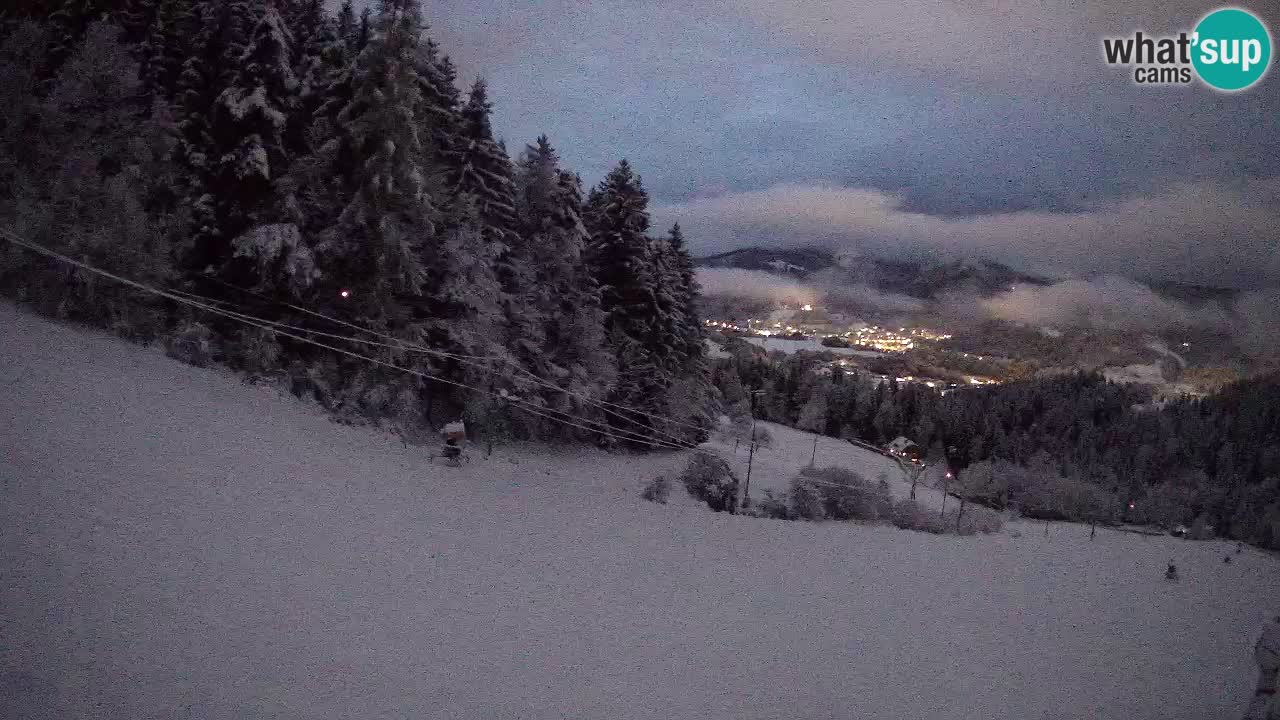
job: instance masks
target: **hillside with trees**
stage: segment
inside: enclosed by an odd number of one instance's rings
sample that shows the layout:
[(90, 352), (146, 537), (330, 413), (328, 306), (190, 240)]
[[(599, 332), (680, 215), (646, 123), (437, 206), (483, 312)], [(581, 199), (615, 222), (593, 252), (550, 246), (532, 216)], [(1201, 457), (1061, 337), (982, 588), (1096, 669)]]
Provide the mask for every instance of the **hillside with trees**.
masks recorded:
[(1081, 372), (945, 393), (915, 383), (879, 382), (868, 373), (817, 371), (828, 364), (815, 354), (768, 355), (737, 346), (730, 357), (716, 361), (712, 376), (730, 414), (741, 417), (752, 411), (748, 393), (756, 389), (756, 417), (827, 435), (883, 445), (902, 434), (926, 449), (931, 463), (946, 464), (959, 474), (951, 491), (1000, 509), (1012, 505), (1030, 517), (1147, 523), (1167, 527), (1198, 524), (1221, 535), (1280, 548), (1280, 375), (1266, 376), (1231, 385), (1211, 397), (1153, 403), (1149, 387), (1109, 383), (1101, 374)]
[(647, 196), (639, 175), (624, 159), (589, 196), (545, 135), (510, 156), (491, 123), (493, 100), (483, 79), (460, 88), (455, 66), (435, 41), (415, 0), (386, 0), (358, 15), (349, 0), (333, 14), (322, 0), (66, 0), (10, 4), (0, 14), (0, 223), (16, 237), (170, 295), (147, 294), (11, 243), (0, 243), (0, 293), (47, 314), (109, 328), (135, 340), (163, 342), (172, 354), (194, 364), (225, 364), (255, 378), (281, 381), (346, 421), (382, 423), (408, 436), (463, 416), (483, 434), (543, 439), (618, 441), (646, 447), (660, 420), (665, 439), (682, 445), (702, 440), (715, 413), (691, 259), (680, 231), (650, 232)]

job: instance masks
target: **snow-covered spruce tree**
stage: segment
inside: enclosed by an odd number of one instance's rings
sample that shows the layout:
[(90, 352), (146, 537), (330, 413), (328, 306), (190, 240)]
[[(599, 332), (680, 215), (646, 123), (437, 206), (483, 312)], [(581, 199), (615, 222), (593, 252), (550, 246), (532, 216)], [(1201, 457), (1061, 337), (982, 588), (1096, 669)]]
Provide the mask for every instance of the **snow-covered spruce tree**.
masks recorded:
[(38, 162), (40, 146), (30, 140), (32, 135), (39, 137), (40, 108), (38, 91), (41, 84), (40, 66), (46, 50), (49, 24), (26, 20), (11, 22), (11, 31), (0, 37), (0, 213), (7, 213), (9, 204), (24, 180), (20, 175)]
[(206, 206), (214, 212), (208, 223), (213, 229), (199, 234), (195, 251), (199, 267), (236, 286), (271, 284), (276, 279), (257, 276), (261, 254), (283, 252), (275, 236), (262, 248), (247, 240), (237, 247), (242, 235), (263, 225), (296, 224), (298, 210), (288, 183), (279, 182), (286, 178), (290, 157), (286, 142), (288, 118), (296, 109), (298, 85), (290, 64), (292, 38), (273, 2), (269, 2), (252, 30), (233, 84), (223, 91), (215, 103), (210, 127), (213, 155), (209, 169)]
[(697, 442), (705, 442), (721, 411), (718, 405), (714, 388), (711, 382), (704, 327), (698, 309), (700, 290), (697, 283), (695, 267), (678, 223), (673, 226), (666, 241), (675, 306), (675, 346), (680, 365), (677, 371), (677, 386), (672, 394), (671, 414), (687, 423), (680, 428), (688, 439)]
[[(53, 81), (47, 98), (27, 112), (37, 113), (40, 132), (25, 139), (35, 146), (15, 171), (14, 195), (3, 198), (4, 220), (26, 238), (99, 267), (162, 286), (172, 281), (165, 238), (167, 217), (149, 215), (144, 206), (151, 146), (163, 144), (162, 127), (139, 115), (135, 100), (138, 89), (137, 66), (118, 40), (121, 30), (114, 24), (92, 23), (85, 32), (83, 42), (65, 62)], [(162, 331), (165, 323), (165, 309), (151, 298), (98, 277), (27, 253), (7, 250), (0, 258), (0, 287), (51, 314), (104, 326), (124, 336), (150, 338)]]
[[(641, 182), (624, 159), (592, 193), (588, 203), (588, 226), (591, 236), (587, 254), (589, 263), (600, 287), (607, 341), (617, 359), (618, 375), (611, 400), (654, 415), (666, 411), (666, 395), (672, 380), (663, 358), (655, 355), (653, 339), (658, 318), (655, 313), (654, 266), (651, 241), (646, 234), (649, 228), (648, 199)], [(610, 414), (612, 423), (621, 428), (649, 428), (654, 424), (650, 418), (620, 411)]]
[(62, 0), (48, 17), (51, 28), (47, 39), (48, 44), (41, 70), (45, 81), (45, 89), (49, 89), (62, 66), (81, 44), (90, 25), (98, 21), (109, 18), (114, 12), (121, 10), (120, 3), (110, 0)]
[[(332, 93), (337, 90), (343, 105), (350, 97), (341, 82), (349, 71), (352, 58), (336, 24), (318, 0), (304, 0), (297, 6), (293, 20), (288, 22), (294, 37), (294, 73), (299, 83), (297, 108), (288, 117), (287, 147), (297, 157), (311, 152), (322, 143), (310, 136), (321, 108), (336, 98)], [(332, 104), (335, 111), (342, 106), (336, 101)]]
[(148, 19), (148, 23), (141, 41), (134, 52), (140, 66), (141, 90), (146, 107), (154, 109), (156, 102), (169, 102), (174, 99), (186, 56), (185, 36), (181, 21), (183, 17), (189, 17), (188, 0), (156, 0)]
[[(443, 351), (471, 355), (491, 355), (498, 333), (491, 321), (496, 290), (492, 278), (492, 253), (477, 238), (478, 220), (469, 196), (440, 202), (447, 195), (438, 184), (443, 169), (428, 165), (421, 137), (421, 81), (416, 68), (422, 23), (415, 1), (389, 0), (382, 3), (368, 43), (356, 60), (349, 82), (352, 99), (333, 116), (330, 136), (309, 162), (309, 176), (331, 176), (334, 180), (323, 188), (341, 209), (331, 226), (320, 230), (315, 261), (322, 276), (313, 289), (310, 305), (376, 330)], [(312, 366), (312, 380), (330, 405), (340, 412), (379, 417), (394, 416), (399, 423), (415, 425), (426, 407), (452, 414), (462, 406), (457, 390), (323, 353)], [(375, 351), (385, 360), (456, 380), (468, 380), (465, 365), (414, 352), (389, 349)]]
[(541, 321), (534, 312), (532, 261), (522, 237), (516, 232), (515, 195), (512, 164), (504, 149), (493, 137), (490, 119), (490, 109), (485, 82), (477, 80), (460, 112), (460, 121), (453, 151), (448, 153), (451, 192), (456, 196), (469, 196), (473, 200), (480, 231), (479, 238), (494, 255), (496, 275), (501, 289), (500, 302), (503, 318), (503, 343), (520, 366), (537, 376), (545, 378), (549, 373), (542, 353), (544, 342)]
[(422, 107), (421, 112), (425, 122), (426, 136), (424, 142), (440, 163), (452, 164), (452, 159), (457, 153), (462, 127), (460, 94), (456, 84), (456, 73), (448, 57), (442, 56), (436, 43), (429, 38), (425, 38), (419, 54), (418, 71), (421, 78)]
[(196, 31), (190, 42), (190, 52), (178, 80), (177, 117), (179, 136), (178, 156), (186, 174), (185, 193), (192, 215), (192, 240), (179, 250), (181, 267), (188, 273), (201, 273), (208, 267), (210, 258), (205, 256), (207, 249), (229, 244), (230, 238), (222, 238), (210, 188), (218, 157), (212, 125), (215, 105), (224, 90), (233, 86), (251, 29), (248, 3), (244, 0), (195, 0), (184, 25)]
[(674, 378), (682, 371), (686, 355), (681, 330), (684, 325), (683, 309), (678, 302), (678, 298), (681, 281), (672, 247), (666, 238), (652, 238), (649, 254), (651, 265), (651, 283), (652, 291), (650, 312), (652, 320), (649, 325), (647, 343), (652, 354), (659, 359), (670, 376)]
[(366, 6), (362, 11), (355, 32), (350, 39), (350, 50), (352, 54), (359, 54), (363, 50), (370, 40), (373, 30), (372, 10)]
[(526, 311), (539, 322), (548, 381), (569, 392), (544, 391), (545, 404), (577, 415), (600, 416), (599, 410), (584, 399), (601, 400), (613, 378), (614, 362), (605, 348), (599, 290), (585, 262), (585, 250), (589, 237), (581, 218), (582, 206), (580, 183), (576, 176), (559, 168), (557, 154), (545, 135), (526, 148), (517, 171), (517, 213), (520, 233), (527, 248), (532, 284)]
[(339, 39), (348, 44), (349, 48), (354, 47), (355, 43), (355, 35), (357, 28), (357, 19), (353, 7), (352, 0), (343, 0), (336, 17), (336, 31)]

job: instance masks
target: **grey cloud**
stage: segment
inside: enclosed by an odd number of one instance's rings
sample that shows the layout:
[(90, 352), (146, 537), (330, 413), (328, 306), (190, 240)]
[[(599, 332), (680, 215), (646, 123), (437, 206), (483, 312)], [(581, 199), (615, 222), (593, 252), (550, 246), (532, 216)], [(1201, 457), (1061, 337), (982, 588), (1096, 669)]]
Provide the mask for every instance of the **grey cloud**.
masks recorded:
[(1280, 250), (1276, 242), (1276, 228), (1280, 227), (1280, 180), (1264, 180), (1232, 188), (1212, 184), (1178, 185), (1158, 194), (1100, 203), (1081, 213), (1022, 211), (957, 218), (940, 217), (904, 210), (895, 196), (871, 190), (817, 185), (778, 185), (765, 190), (725, 195), (656, 208), (655, 213), (662, 223), (680, 222), (698, 251), (720, 250), (749, 245), (821, 246), (893, 257), (907, 255), (966, 259), (993, 258), (1030, 271), (1056, 276), (1104, 273), (1254, 287), (1280, 284)]
[(1047, 287), (1025, 286), (981, 301), (981, 308), (992, 317), (1026, 325), (1065, 328), (1099, 328), (1127, 331), (1153, 331), (1179, 327), (1227, 327), (1232, 322), (1225, 310), (1216, 303), (1195, 307), (1159, 296), (1147, 286), (1117, 276), (1106, 276), (1089, 280), (1073, 278)]
[(705, 296), (730, 296), (792, 304), (813, 303), (820, 295), (815, 288), (798, 281), (764, 272), (732, 268), (699, 268), (698, 273), (698, 281)]

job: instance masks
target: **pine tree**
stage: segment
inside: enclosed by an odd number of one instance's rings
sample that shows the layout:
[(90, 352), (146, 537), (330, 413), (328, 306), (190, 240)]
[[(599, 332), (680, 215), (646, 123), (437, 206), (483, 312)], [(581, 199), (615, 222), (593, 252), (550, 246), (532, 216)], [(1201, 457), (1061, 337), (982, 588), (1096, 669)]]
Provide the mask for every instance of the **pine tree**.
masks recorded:
[(214, 150), (208, 189), (216, 231), (202, 234), (196, 252), (201, 264), (223, 272), (235, 284), (249, 284), (254, 279), (243, 270), (227, 268), (232, 261), (234, 240), (259, 225), (298, 222), (297, 209), (287, 189), (276, 182), (284, 177), (291, 159), (286, 144), (287, 120), (296, 107), (298, 83), (290, 66), (292, 38), (274, 4), (269, 4), (250, 35), (234, 83), (220, 94), (214, 106), (210, 132)]
[(159, 100), (168, 101), (174, 100), (186, 53), (181, 18), (187, 11), (182, 0), (158, 0), (151, 15), (143, 38), (136, 51), (140, 67), (141, 90), (149, 107)]
[[(545, 378), (576, 395), (602, 400), (603, 389), (612, 377), (612, 360), (605, 351), (599, 291), (585, 261), (585, 247), (590, 239), (581, 218), (582, 206), (580, 183), (576, 176), (558, 168), (558, 156), (544, 135), (525, 149), (517, 174), (517, 209), (519, 232), (527, 249), (531, 286), (524, 313), (538, 322)], [(580, 414), (598, 414), (581, 399), (562, 393), (549, 392), (544, 397), (549, 405)]]
[(348, 48), (351, 49), (355, 47), (355, 34), (357, 30), (357, 21), (352, 4), (352, 0), (344, 0), (338, 12), (336, 22), (336, 30), (338, 38), (348, 44)]
[(461, 109), (456, 153), (452, 160), (451, 186), (455, 194), (464, 193), (474, 197), (479, 220), (489, 241), (509, 247), (514, 245), (515, 207), (512, 166), (507, 154), (494, 138), (490, 120), (491, 106), (487, 97), (487, 87), (483, 80), (477, 80), (473, 86), (468, 99)]
[(135, 46), (144, 42), (150, 33), (156, 17), (161, 11), (167, 0), (118, 0), (114, 4), (118, 7), (113, 17), (124, 30), (120, 40), (128, 46)]
[(651, 320), (648, 339), (649, 351), (661, 361), (667, 372), (674, 376), (682, 371), (685, 359), (681, 330), (684, 324), (683, 309), (678, 301), (681, 282), (674, 251), (668, 240), (664, 238), (651, 239), (650, 257), (651, 261), (652, 293)]
[(698, 308), (698, 300), (700, 292), (697, 282), (695, 266), (687, 247), (679, 224), (675, 224), (670, 231), (667, 242), (670, 249), (676, 285), (675, 289), (676, 301), (681, 322), (677, 331), (679, 336), (680, 353), (686, 365), (690, 367), (700, 364), (705, 365), (706, 350), (705, 339), (705, 331)]
[(363, 51), (371, 38), (372, 30), (371, 10), (366, 7), (361, 13), (358, 26), (355, 33), (352, 37), (350, 50), (353, 55), (358, 54)]
[[(331, 114), (330, 136), (311, 161), (315, 177), (331, 172), (336, 178), (324, 191), (339, 209), (332, 223), (320, 232), (315, 255), (319, 277), (309, 303), (323, 312), (338, 312), (360, 325), (416, 343), (429, 343), (420, 318), (428, 312), (422, 295), (429, 281), (426, 257), (436, 239), (440, 212), (433, 204), (428, 183), (429, 169), (423, 167), (418, 130), (413, 111), (418, 99), (418, 79), (413, 65), (421, 23), (415, 2), (383, 1), (369, 39), (349, 74), (350, 100)], [(397, 417), (398, 422), (413, 423), (418, 418), (423, 387), (420, 379), (329, 356), (318, 358), (311, 375), (321, 377), (327, 403), (339, 413)], [(428, 358), (388, 349), (376, 352), (382, 359), (403, 366), (429, 368)]]
[(515, 229), (515, 195), (512, 164), (505, 151), (493, 137), (486, 84), (478, 79), (473, 86), (467, 102), (461, 109), (455, 152), (451, 152), (447, 158), (451, 166), (449, 181), (453, 194), (472, 197), (482, 241), (491, 246), (495, 257), (495, 271), (501, 287), (501, 304), (505, 321), (504, 336), (505, 344), (524, 368), (544, 378), (548, 373), (541, 353), (543, 341), (538, 319), (524, 309), (533, 299), (531, 264), (528, 249)]
[[(294, 74), (298, 81), (298, 110), (289, 116), (288, 144), (292, 152), (300, 155), (314, 150), (312, 139), (308, 137), (319, 111), (331, 98), (330, 93), (338, 88), (343, 75), (349, 68), (351, 61), (347, 44), (342, 40), (342, 32), (325, 11), (321, 0), (302, 0), (295, 10), (294, 19), (288, 23), (294, 36)], [(340, 99), (344, 105), (349, 98), (349, 94), (343, 93)], [(351, 8), (348, 2), (343, 9), (350, 14)]]
[[(589, 262), (600, 285), (606, 334), (618, 364), (618, 378), (613, 395), (616, 402), (652, 413), (663, 410), (672, 378), (663, 368), (662, 358), (654, 356), (652, 342), (655, 331), (655, 282), (651, 243), (646, 234), (649, 228), (648, 199), (640, 179), (624, 159), (593, 192), (588, 203), (591, 240), (588, 251)], [(636, 418), (644, 427), (652, 424), (649, 419)]]
[(198, 0), (191, 7), (187, 26), (198, 30), (191, 43), (191, 51), (178, 80), (178, 114), (179, 146), (177, 151), (187, 176), (186, 196), (192, 208), (193, 221), (192, 246), (183, 250), (183, 266), (190, 272), (201, 273), (218, 254), (206, 257), (206, 252), (217, 247), (218, 242), (229, 243), (231, 238), (221, 237), (217, 214), (210, 191), (217, 159), (218, 145), (213, 135), (214, 108), (223, 91), (234, 83), (248, 38), (249, 7), (246, 1)]
[(43, 65), (42, 73), (48, 83), (52, 82), (53, 78), (65, 62), (81, 44), (90, 25), (94, 22), (108, 18), (115, 7), (111, 0), (62, 0), (61, 5), (48, 17), (52, 28), (50, 35), (50, 42)]
[(431, 152), (436, 156), (437, 162), (452, 163), (458, 151), (459, 137), (462, 132), (462, 119), (460, 113), (460, 94), (456, 84), (456, 74), (448, 57), (440, 55), (438, 45), (428, 37), (423, 44), (418, 63), (418, 71), (421, 78), (422, 109), (427, 135), (426, 141)]
[(678, 405), (671, 408), (671, 412), (701, 429), (689, 435), (689, 439), (700, 443), (706, 440), (720, 412), (710, 378), (705, 331), (698, 308), (700, 291), (697, 282), (693, 260), (688, 250), (680, 227), (677, 223), (672, 228), (666, 241), (675, 306), (674, 347), (679, 363), (677, 370), (679, 389), (671, 395)]

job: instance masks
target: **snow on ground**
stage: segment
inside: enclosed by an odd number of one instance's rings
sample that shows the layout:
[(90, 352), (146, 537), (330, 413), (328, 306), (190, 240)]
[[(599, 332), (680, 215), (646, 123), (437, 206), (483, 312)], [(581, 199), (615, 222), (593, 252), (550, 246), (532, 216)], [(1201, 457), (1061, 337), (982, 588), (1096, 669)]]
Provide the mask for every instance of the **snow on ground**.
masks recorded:
[(1171, 398), (1176, 398), (1185, 395), (1196, 395), (1200, 394), (1193, 385), (1186, 383), (1171, 382), (1165, 378), (1159, 364), (1138, 364), (1120, 367), (1108, 367), (1103, 369), (1103, 375), (1111, 382), (1123, 384), (1138, 384), (1154, 386), (1161, 395)]
[[(1094, 718), (1214, 720), (1239, 717), (1254, 683), (1251, 643), (1280, 594), (1276, 560), (1253, 550), (1223, 565), (1225, 545), (1105, 532), (1089, 543), (1086, 528), (1065, 525), (1044, 536), (939, 537), (887, 528), (769, 521), (711, 513), (675, 491), (669, 507), (642, 502), (637, 492), (652, 475), (676, 471), (684, 458), (506, 448), (459, 469), (433, 467), (421, 452), (371, 430), (336, 425), (305, 404), (98, 334), (57, 325), (0, 305), (0, 717), (9, 718), (884, 718)], [(776, 431), (780, 446), (761, 461), (785, 476), (811, 449)], [(1180, 564), (1182, 583), (1159, 579), (1170, 558)]]
[[(776, 424), (760, 421), (756, 427), (767, 431), (773, 443), (759, 448), (750, 460), (751, 470), (750, 491), (753, 499), (761, 499), (765, 489), (786, 490), (802, 468), (814, 462), (819, 468), (834, 465), (854, 470), (873, 483), (884, 477), (889, 483), (893, 496), (900, 500), (910, 497), (910, 481), (898, 463), (889, 457), (839, 439), (804, 432)], [(740, 477), (745, 478), (748, 464), (748, 442), (735, 442), (732, 438), (716, 437), (708, 446), (716, 454), (728, 460)], [(942, 492), (925, 484), (933, 479), (929, 473), (917, 486), (917, 500), (926, 507), (938, 509), (942, 502)], [(817, 441), (816, 453), (814, 446), (815, 437)]]
[(864, 357), (883, 357), (883, 352), (853, 348), (831, 347), (822, 346), (820, 338), (812, 337), (805, 340), (797, 340), (777, 337), (743, 336), (746, 341), (771, 351), (778, 350), (790, 355), (799, 351), (820, 352), (829, 352), (840, 355)]

